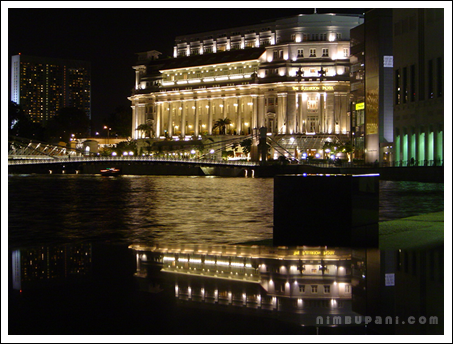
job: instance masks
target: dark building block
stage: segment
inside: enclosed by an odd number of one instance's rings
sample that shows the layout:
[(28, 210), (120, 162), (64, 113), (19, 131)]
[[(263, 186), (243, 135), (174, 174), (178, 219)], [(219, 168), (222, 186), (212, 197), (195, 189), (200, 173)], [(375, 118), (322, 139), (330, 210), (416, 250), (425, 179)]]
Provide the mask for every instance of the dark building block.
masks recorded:
[(293, 246), (297, 245), (318, 246), (343, 246), (378, 247), (379, 191), (379, 175), (373, 174), (354, 175), (350, 174), (299, 174), (295, 175), (279, 175), (274, 178), (274, 219), (273, 242), (275, 246)]

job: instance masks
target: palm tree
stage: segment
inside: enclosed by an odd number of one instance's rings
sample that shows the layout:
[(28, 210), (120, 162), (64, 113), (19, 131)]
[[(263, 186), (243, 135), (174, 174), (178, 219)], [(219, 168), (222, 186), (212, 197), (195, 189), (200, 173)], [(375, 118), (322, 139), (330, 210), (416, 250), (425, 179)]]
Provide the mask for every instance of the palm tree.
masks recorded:
[(144, 136), (147, 137), (151, 138), (154, 131), (153, 126), (149, 124), (140, 124), (136, 129), (136, 130), (141, 131)]
[(229, 118), (225, 118), (223, 119), (221, 118), (215, 122), (213, 127), (213, 131), (214, 130), (218, 128), (219, 130), (219, 134), (221, 135), (225, 135), (226, 133), (226, 128), (231, 124), (231, 120)]

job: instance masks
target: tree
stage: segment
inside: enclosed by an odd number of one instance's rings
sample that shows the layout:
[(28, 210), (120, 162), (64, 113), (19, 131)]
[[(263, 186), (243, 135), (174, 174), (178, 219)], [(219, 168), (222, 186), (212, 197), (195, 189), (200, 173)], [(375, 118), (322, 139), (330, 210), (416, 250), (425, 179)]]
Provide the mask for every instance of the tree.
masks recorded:
[(213, 130), (218, 129), (219, 129), (219, 134), (221, 135), (225, 135), (226, 133), (226, 128), (231, 124), (231, 120), (227, 118), (222, 119), (221, 117), (219, 120), (218, 120), (214, 123)]
[(24, 138), (46, 141), (45, 131), (41, 124), (33, 122), (26, 116), (21, 106), (14, 102), (10, 101), (8, 108), (8, 135), (16, 136)]
[(49, 120), (47, 124), (47, 129), (49, 133), (49, 137), (67, 142), (69, 142), (69, 138), (74, 134), (75, 136), (84, 137), (88, 136), (88, 132), (90, 127), (90, 120), (85, 112), (77, 108), (73, 107), (67, 107), (65, 108), (61, 108), (56, 116)]
[(252, 139), (246, 139), (239, 143), (241, 144), (242, 150), (245, 155), (247, 155), (251, 152), (252, 144), (253, 143)]
[(150, 138), (152, 137), (152, 134), (154, 134), (154, 129), (152, 125), (150, 124), (140, 124), (136, 129), (137, 131), (141, 131), (144, 136)]

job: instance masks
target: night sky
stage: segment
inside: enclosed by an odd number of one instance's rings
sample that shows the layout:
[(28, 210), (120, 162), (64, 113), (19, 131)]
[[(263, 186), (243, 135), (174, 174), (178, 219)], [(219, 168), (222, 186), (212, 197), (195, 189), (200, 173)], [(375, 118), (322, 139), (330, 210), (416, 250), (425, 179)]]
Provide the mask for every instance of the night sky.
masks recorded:
[[(8, 64), (12, 55), (18, 54), (90, 61), (92, 70), (92, 117), (95, 131), (102, 127), (102, 118), (106, 117), (120, 105), (129, 106), (128, 98), (134, 85), (134, 72), (132, 67), (136, 60), (135, 53), (153, 50), (161, 51), (163, 56), (172, 56), (175, 36), (259, 23), (263, 20), (314, 12), (314, 8), (295, 8), (294, 5), (308, 3), (304, 2), (288, 2), (293, 8), (168, 8), (180, 4), (191, 7), (191, 3), (181, 2), (155, 2), (133, 3), (140, 6), (165, 6), (162, 8), (10, 8), (20, 6), (21, 2), (12, 2), (8, 11)], [(317, 8), (317, 13), (363, 13), (364, 9), (337, 9)], [(260, 3), (240, 2), (251, 7)], [(202, 7), (210, 3), (201, 1)], [(53, 2), (44, 4), (56, 6)]]

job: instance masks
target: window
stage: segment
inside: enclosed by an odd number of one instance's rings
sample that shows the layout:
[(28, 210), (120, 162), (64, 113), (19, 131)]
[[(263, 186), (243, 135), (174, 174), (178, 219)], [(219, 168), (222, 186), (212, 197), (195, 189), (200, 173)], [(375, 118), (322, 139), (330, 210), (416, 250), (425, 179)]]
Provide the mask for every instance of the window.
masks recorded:
[(291, 41), (295, 41), (296, 39), (296, 34), (291, 34)]
[(330, 294), (330, 285), (324, 285), (324, 293), (326, 294)]
[(443, 73), (442, 68), (443, 64), (442, 59), (443, 58), (439, 57), (437, 59), (437, 97), (442, 97), (443, 95)]
[(328, 57), (329, 55), (329, 49), (327, 48), (323, 48), (322, 51), (322, 57)]
[(327, 34), (325, 33), (323, 34), (321, 34), (321, 40), (326, 41), (327, 41)]
[(349, 57), (349, 48), (343, 48), (343, 57)]
[(402, 98), (403, 103), (407, 103), (408, 98), (407, 83), (407, 67), (403, 67), (402, 84)]
[(395, 105), (397, 105), (401, 104), (401, 91), (400, 87), (401, 77), (399, 69), (398, 69), (396, 70), (395, 71)]
[(191, 49), (191, 55), (198, 55), (199, 53), (199, 49), (197, 48), (193, 49)]
[(341, 40), (342, 38), (342, 34), (341, 33), (337, 33), (336, 36), (336, 40)]
[(299, 289), (300, 293), (305, 293), (305, 285), (299, 285)]
[(212, 47), (210, 46), (205, 48), (205, 53), (212, 53), (213, 51)]
[(428, 98), (434, 98), (433, 79), (433, 60), (429, 60), (428, 63)]
[(273, 59), (276, 60), (278, 59), (278, 50), (274, 50), (273, 53)]
[(283, 59), (283, 50), (279, 50), (279, 59)]
[(316, 49), (314, 48), (310, 48), (310, 57), (316, 57)]
[(313, 293), (317, 293), (318, 291), (318, 286), (316, 285), (312, 285), (311, 288), (311, 292)]
[(349, 284), (345, 284), (344, 288), (344, 292), (346, 293), (350, 293), (350, 285)]
[(304, 57), (304, 54), (303, 49), (298, 49), (298, 53), (297, 57)]
[(236, 43), (232, 44), (231, 48), (232, 50), (236, 50), (240, 49), (240, 44), (239, 43)]
[[(318, 102), (315, 100), (307, 100), (307, 108), (308, 110), (312, 110), (317, 111), (318, 109)], [(312, 272), (317, 272), (317, 269), (313, 269), (314, 271)]]

